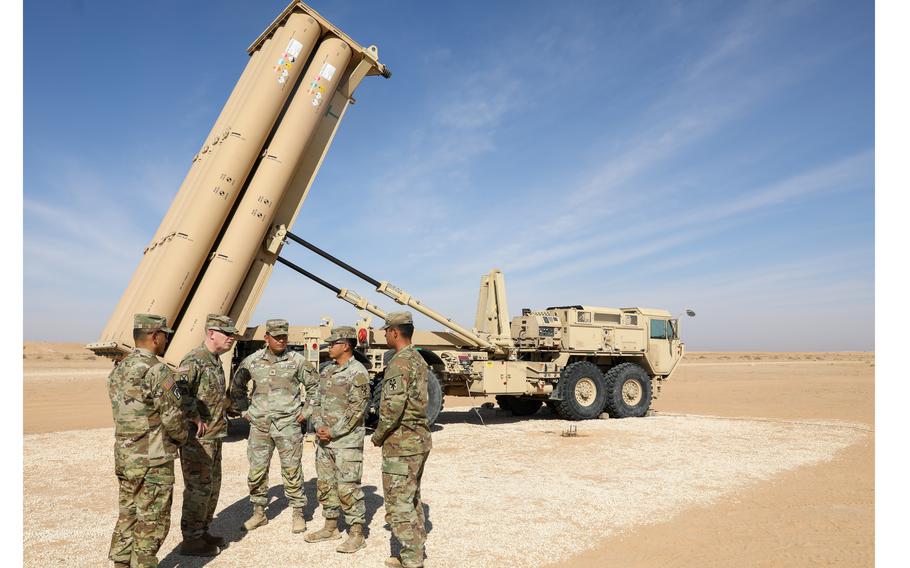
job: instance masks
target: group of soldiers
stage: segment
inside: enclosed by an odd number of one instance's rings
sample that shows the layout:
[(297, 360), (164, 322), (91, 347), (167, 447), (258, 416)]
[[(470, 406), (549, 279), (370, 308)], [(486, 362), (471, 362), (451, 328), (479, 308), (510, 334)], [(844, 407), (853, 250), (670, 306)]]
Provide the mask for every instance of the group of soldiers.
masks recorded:
[[(317, 494), (325, 518), (323, 527), (303, 537), (308, 544), (344, 538), (338, 526), (343, 514), (348, 536), (335, 550), (350, 554), (365, 547), (366, 510), (361, 485), (366, 416), (370, 399), (370, 379), (352, 327), (333, 327), (323, 347), (332, 361), (319, 372), (299, 353), (288, 349), (288, 321), (279, 319), (267, 320), (264, 347), (245, 358), (234, 373), (229, 393), (220, 356), (233, 348), (238, 332), (229, 316), (209, 314), (202, 344), (185, 355), (175, 371), (161, 360), (172, 332), (164, 317), (152, 314), (134, 315), (134, 350), (117, 364), (107, 380), (115, 425), (115, 470), (119, 483), (119, 516), (112, 536), (109, 557), (117, 568), (157, 567), (157, 553), (169, 530), (174, 481), (174, 459), (180, 459), (185, 486), (180, 526), (183, 538), (178, 550), (182, 555), (215, 556), (227, 545), (226, 539), (209, 531), (216, 510), (221, 486), (222, 441), (227, 434), (227, 408), (230, 404), (250, 425), (247, 453), (249, 461), (248, 483), (253, 514), (240, 528), (248, 532), (269, 523), (266, 515), (269, 466), (274, 449), (278, 450), (285, 493), (292, 511), (292, 533), (306, 533), (302, 462), (304, 430), (307, 420), (315, 431)], [(370, 442), (382, 448), (382, 479), (387, 523), (401, 546), (400, 555), (386, 559), (386, 566), (423, 567), (426, 530), (420, 487), (424, 466), (433, 444), (426, 419), (428, 366), (411, 343), (414, 327), (410, 312), (389, 313), (383, 326), (387, 346), (396, 352), (384, 369), (378, 422)]]

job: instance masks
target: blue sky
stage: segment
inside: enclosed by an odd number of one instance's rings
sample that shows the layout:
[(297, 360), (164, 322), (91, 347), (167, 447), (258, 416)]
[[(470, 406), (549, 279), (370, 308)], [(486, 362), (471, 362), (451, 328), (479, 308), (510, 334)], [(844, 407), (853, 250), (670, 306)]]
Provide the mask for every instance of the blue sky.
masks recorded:
[[(562, 304), (662, 307), (676, 313), (692, 307), (699, 315), (684, 322), (683, 335), (692, 350), (866, 350), (874, 348), (874, 18), (872, 2), (499, 2), (313, 2), (312, 6), (363, 45), (375, 44), (394, 76), (363, 81), (293, 230), (377, 278), (389, 280), (470, 327), (480, 275), (495, 266), (505, 271), (511, 312)], [(94, 341), (97, 337), (247, 60), (245, 49), (287, 2), (86, 2), (26, 2), (24, 16), (24, 339)], [(325, 290), (278, 266), (253, 321), (285, 316), (296, 324), (316, 324), (324, 314), (346, 323), (357, 319), (352, 309)], [(336, 283), (359, 291), (387, 309), (395, 306), (330, 264), (289, 244), (283, 255)]]

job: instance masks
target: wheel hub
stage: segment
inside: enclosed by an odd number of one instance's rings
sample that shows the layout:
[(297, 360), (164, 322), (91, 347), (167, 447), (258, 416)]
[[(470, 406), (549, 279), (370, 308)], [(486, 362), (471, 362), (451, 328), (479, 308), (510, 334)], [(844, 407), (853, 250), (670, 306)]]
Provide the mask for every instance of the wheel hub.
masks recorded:
[(635, 379), (629, 379), (623, 383), (622, 390), (622, 395), (624, 402), (630, 406), (636, 406), (641, 402), (643, 395), (641, 385)]
[(574, 393), (576, 401), (583, 407), (589, 407), (594, 403), (597, 391), (595, 383), (592, 379), (585, 377), (578, 381), (575, 386)]

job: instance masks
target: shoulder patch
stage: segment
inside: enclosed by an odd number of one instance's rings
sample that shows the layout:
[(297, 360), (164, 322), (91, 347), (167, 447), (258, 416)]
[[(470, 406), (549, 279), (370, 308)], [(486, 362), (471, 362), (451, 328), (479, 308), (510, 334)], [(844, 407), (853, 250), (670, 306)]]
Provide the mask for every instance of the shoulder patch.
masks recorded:
[(163, 386), (164, 391), (168, 393), (173, 396), (176, 400), (180, 400), (182, 398), (179, 386), (172, 376), (168, 376), (168, 378), (164, 381)]

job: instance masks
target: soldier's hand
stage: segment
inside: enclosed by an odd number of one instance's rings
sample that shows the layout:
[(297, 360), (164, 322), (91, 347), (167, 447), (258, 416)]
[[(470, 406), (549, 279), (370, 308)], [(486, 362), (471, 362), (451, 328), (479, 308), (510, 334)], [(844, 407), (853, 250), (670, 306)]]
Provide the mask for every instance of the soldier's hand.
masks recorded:
[(372, 442), (374, 446), (380, 447), (382, 444), (381, 440), (377, 439), (378, 438), (374, 435), (372, 436), (371, 437), (371, 442)]
[(248, 422), (251, 422), (251, 419), (248, 413), (249, 412), (245, 412), (241, 413), (241, 418)]
[(207, 428), (205, 423), (200, 419), (194, 419), (190, 421), (196, 425), (196, 437), (202, 437), (205, 433)]
[(331, 441), (331, 435), (329, 429), (325, 427), (321, 427), (316, 430), (316, 435), (319, 440), (323, 442), (327, 442)]
[(299, 424), (303, 424), (306, 420), (306, 417), (302, 414), (296, 418), (296, 422)]

